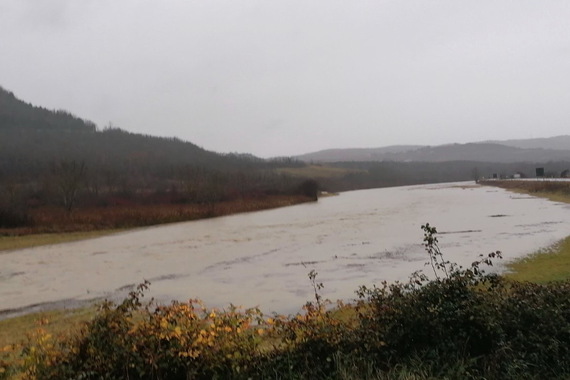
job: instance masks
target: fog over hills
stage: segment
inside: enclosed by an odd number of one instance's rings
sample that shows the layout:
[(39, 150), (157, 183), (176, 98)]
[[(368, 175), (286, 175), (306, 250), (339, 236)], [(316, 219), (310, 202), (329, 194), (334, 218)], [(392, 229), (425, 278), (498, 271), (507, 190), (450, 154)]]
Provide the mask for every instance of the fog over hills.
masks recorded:
[(494, 140), (492, 141), (484, 141), (484, 143), (493, 143), (505, 145), (519, 148), (528, 149), (545, 149), (566, 150), (570, 150), (570, 135), (562, 135), (546, 138), (520, 139), (505, 140), (503, 141)]
[(391, 146), (376, 148), (364, 148), (328, 149), (295, 157), (303, 161), (329, 162), (340, 161), (383, 161), (387, 155), (404, 152), (413, 151), (423, 147), (420, 145), (394, 145), (396, 146)]
[(467, 161), (512, 163), (517, 162), (542, 162), (570, 160), (570, 136), (557, 136), (557, 137), (517, 140), (491, 141), (462, 144), (450, 144), (435, 146), (420, 146), (406, 145), (375, 148), (345, 149), (333, 149), (304, 154), (295, 158), (307, 162), (373, 161), (423, 162)]

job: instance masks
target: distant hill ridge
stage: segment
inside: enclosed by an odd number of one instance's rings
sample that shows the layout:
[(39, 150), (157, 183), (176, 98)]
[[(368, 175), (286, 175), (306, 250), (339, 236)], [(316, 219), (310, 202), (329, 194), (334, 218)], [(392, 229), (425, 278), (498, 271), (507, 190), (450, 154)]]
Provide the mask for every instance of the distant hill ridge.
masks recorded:
[(435, 146), (401, 145), (376, 148), (342, 149), (332, 149), (309, 153), (294, 158), (307, 162), (373, 161), (422, 162), (466, 161), (511, 163), (518, 162), (541, 162), (570, 160), (570, 136), (557, 136), (548, 138), (525, 139), (498, 141), (490, 141), (461, 144), (450, 144)]
[(32, 105), (16, 98), (14, 94), (0, 87), (0, 129), (10, 129), (14, 128), (23, 129), (50, 130), (59, 130), (91, 132), (96, 132), (96, 127), (95, 123), (77, 117), (64, 110), (51, 111), (45, 108)]
[[(132, 133), (116, 128), (97, 130), (95, 123), (82, 119), (62, 110), (53, 111), (27, 103), (19, 99), (12, 93), (0, 87), (0, 161), (0, 165), (9, 168), (16, 162), (27, 161), (37, 163), (57, 159), (80, 159), (88, 162), (101, 161), (139, 162), (154, 166), (159, 162), (163, 165), (186, 164), (213, 167), (244, 167), (265, 161), (252, 155), (221, 154), (205, 150), (192, 143), (175, 138), (156, 137)], [(403, 162), (433, 162), (462, 161), (507, 163), (528, 162), (570, 161), (570, 136), (564, 135), (549, 138), (519, 139), (433, 146), (409, 145), (398, 145), (375, 148), (331, 149), (301, 155), (294, 158), (307, 162), (353, 162), (357, 161), (378, 162), (386, 161)]]
[(147, 168), (156, 172), (175, 165), (188, 165), (218, 169), (233, 169), (254, 166), (264, 161), (251, 155), (222, 154), (206, 150), (192, 143), (175, 138), (156, 137), (128, 132), (119, 128), (106, 128), (100, 131), (93, 122), (82, 119), (62, 110), (54, 111), (32, 105), (19, 99), (12, 93), (0, 87), (0, 174), (14, 172), (23, 168), (35, 168), (39, 171), (51, 162), (62, 160), (80, 160), (89, 165), (105, 163), (113, 166)]
[(505, 145), (519, 148), (528, 149), (543, 149), (566, 150), (570, 150), (570, 135), (562, 135), (558, 136), (544, 138), (522, 139), (515, 139), (500, 141), (485, 141), (481, 143), (493, 143)]

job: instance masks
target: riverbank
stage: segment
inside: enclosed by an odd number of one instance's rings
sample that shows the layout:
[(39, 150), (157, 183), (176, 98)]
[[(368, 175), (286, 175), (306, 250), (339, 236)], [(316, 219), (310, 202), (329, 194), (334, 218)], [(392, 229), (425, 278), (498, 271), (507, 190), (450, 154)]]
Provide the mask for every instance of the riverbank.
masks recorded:
[[(466, 289), (465, 297), (444, 297), (449, 290), (462, 291), (463, 287), (443, 288), (441, 296), (436, 285), (427, 286), (425, 291), (416, 294), (421, 296), (394, 302), (395, 315), (380, 313), (371, 317), (366, 313), (369, 309), (364, 309), (365, 314), (349, 313), (349, 318), (339, 319), (337, 314), (323, 314), (319, 312), (302, 312), (301, 316), (287, 319), (280, 319), (276, 335), (271, 336), (275, 318), (265, 319), (261, 325), (250, 324), (245, 327), (239, 323), (245, 315), (238, 313), (216, 311), (197, 318), (197, 325), (186, 325), (191, 322), (183, 317), (188, 312), (183, 305), (163, 308), (162, 312), (147, 314), (142, 308), (137, 311), (143, 313), (145, 322), (140, 324), (138, 319), (134, 321), (119, 313), (85, 309), (80, 311), (57, 311), (8, 320), (0, 322), (0, 331), (9, 333), (5, 334), (0, 333), (0, 349), (8, 343), (23, 339), (28, 334), (23, 331), (31, 331), (32, 345), (52, 359), (64, 353), (57, 351), (55, 342), (63, 339), (54, 337), (61, 334), (77, 336), (77, 327), (88, 320), (92, 328), (109, 328), (108, 335), (101, 335), (104, 339), (111, 338), (120, 339), (111, 346), (120, 350), (122, 341), (136, 338), (136, 342), (142, 342), (138, 348), (128, 355), (168, 355), (171, 346), (173, 355), (184, 363), (186, 353), (198, 355), (199, 361), (193, 360), (192, 363), (207, 363), (210, 359), (217, 365), (222, 365), (218, 360), (217, 352), (221, 352), (219, 359), (231, 368), (235, 365), (264, 365), (265, 355), (270, 347), (276, 358), (281, 356), (295, 365), (294, 370), (287, 367), (276, 367), (283, 378), (287, 378), (287, 373), (298, 374), (308, 375), (311, 368), (306, 368), (301, 365), (311, 359), (316, 363), (333, 363), (330, 368), (325, 365), (315, 365), (321, 371), (333, 371), (321, 373), (322, 377), (340, 373), (336, 378), (343, 379), (363, 378), (380, 379), (407, 373), (415, 378), (421, 379), (444, 374), (465, 377), (477, 369), (476, 363), (482, 360), (481, 347), (475, 347), (472, 353), (467, 353), (465, 357), (452, 358), (445, 356), (444, 363), (447, 367), (441, 365), (436, 356), (433, 362), (429, 360), (419, 360), (420, 356), (410, 355), (411, 360), (394, 367), (394, 361), (407, 356), (407, 346), (400, 346), (411, 340), (420, 343), (410, 346), (410, 350), (419, 354), (434, 353), (430, 351), (440, 343), (445, 342), (446, 337), (453, 336), (460, 338), (464, 336), (468, 338), (467, 342), (471, 342), (470, 338), (500, 325), (505, 327), (505, 332), (520, 331), (520, 336), (528, 336), (528, 331), (524, 330), (525, 324), (506, 313), (512, 305), (524, 306), (528, 304), (528, 293), (537, 294), (538, 289), (533, 288), (532, 284), (521, 284), (520, 300), (513, 297), (513, 288), (508, 284), (502, 292), (479, 293), (477, 287)], [(373, 361), (375, 370), (371, 373), (373, 367), (357, 367), (359, 361), (369, 349), (355, 354), (350, 352), (343, 353), (344, 357), (336, 355), (342, 353), (343, 347), (364, 347), (366, 344), (374, 344), (379, 354), (375, 356), (377, 363)], [(194, 346), (182, 349), (177, 348), (193, 342), (193, 333), (203, 327), (204, 334), (214, 333), (218, 335), (211, 334), (212, 338), (216, 336), (224, 337), (214, 341), (214, 350), (204, 346), (198, 352)], [(536, 298), (536, 304), (530, 304), (528, 313), (536, 312), (537, 316), (550, 315), (550, 305), (542, 304), (542, 295)], [(514, 341), (499, 342), (513, 348), (509, 353), (526, 352), (525, 341)], [(513, 364), (513, 370), (527, 359), (518, 357), (501, 359), (506, 365)], [(490, 345), (491, 349), (483, 354), (490, 359), (488, 363), (496, 363), (496, 355), (504, 354), (505, 350), (497, 352), (491, 350), (494, 345)], [(156, 343), (153, 339), (160, 336), (168, 337), (167, 341), (162, 340), (158, 351), (146, 351)], [(292, 342), (291, 351), (283, 343), (290, 332), (300, 339)], [(485, 327), (480, 331), (472, 331), (471, 315), (475, 315), (478, 324)], [(464, 341), (449, 342), (457, 345), (457, 352), (465, 353), (467, 345)], [(442, 231), (443, 241), (458, 235), (457, 231)], [(400, 330), (402, 325), (409, 326), (405, 330), (407, 335), (400, 338), (391, 334)], [(378, 299), (378, 310), (387, 310), (384, 303), (392, 301), (389, 299)], [(389, 350), (402, 350), (398, 355), (386, 356), (386, 363), (381, 359)], [(415, 198), (419, 188), (409, 188), (406, 192)], [(255, 352), (244, 351), (252, 341), (256, 344)], [(475, 187), (460, 187), (459, 190), (467, 192), (478, 191)], [(224, 351), (226, 342), (236, 342), (229, 352)], [(350, 259), (341, 255), (332, 257), (332, 262)], [(495, 214), (485, 212), (486, 217), (494, 221), (498, 220)], [(384, 331), (384, 326), (393, 325), (397, 327), (396, 331)], [(442, 252), (446, 258), (455, 249), (445, 248)], [(362, 337), (363, 341), (343, 340), (351, 336)], [(566, 299), (563, 293), (559, 298), (556, 298), (554, 303), (557, 308), (560, 301)], [(331, 283), (328, 278), (322, 278), (326, 291)], [(240, 223), (239, 238), (244, 239), (243, 223)], [(413, 314), (413, 310), (429, 310), (429, 313)], [(437, 370), (452, 371), (465, 370), (468, 372), (433, 372)], [(65, 352), (75, 352), (73, 346), (67, 346)], [(232, 240), (231, 243), (235, 251), (240, 251), (236, 247), (237, 241)], [(558, 294), (559, 289), (554, 286), (549, 292)], [(488, 339), (504, 336), (504, 334), (493, 334)], [(548, 323), (549, 318), (541, 318), (539, 323)], [(124, 331), (114, 330), (118, 326), (126, 326)], [(420, 344), (424, 335), (427, 343), (424, 347)], [(494, 367), (482, 366), (486, 370), (499, 370)], [(103, 361), (108, 364), (112, 362), (113, 358), (109, 357)], [(306, 281), (306, 286), (311, 294), (311, 283)], [(379, 369), (379, 368), (389, 373), (384, 378)], [(90, 359), (78, 357), (78, 362), (84, 362)], [(442, 301), (449, 302), (449, 307), (442, 307)], [(211, 335), (200, 336), (199, 343)], [(74, 339), (63, 338), (66, 345)], [(342, 373), (350, 373), (352, 377), (342, 377)], [(175, 368), (177, 361), (170, 364), (169, 368)], [(233, 356), (236, 352), (240, 353), (241, 359)], [(310, 213), (316, 213), (316, 208), (311, 207)], [(527, 200), (518, 200), (514, 202), (534, 202)], [(349, 245), (349, 250), (356, 250), (355, 246)], [(95, 257), (101, 257), (101, 252), (97, 251)], [(544, 363), (543, 370), (549, 369), (548, 365)], [(231, 329), (231, 335), (222, 335)], [(0, 368), (3, 354), (0, 350)], [(487, 305), (493, 305), (488, 309), (481, 309)], [(555, 372), (559, 367), (549, 367)], [(361, 242), (358, 246), (370, 246)], [(467, 371), (464, 363), (470, 363)], [(14, 356), (20, 355), (15, 348)], [(529, 272), (535, 271), (531, 264)], [(436, 305), (430, 305), (431, 300), (435, 301)], [(440, 316), (437, 311), (446, 311)], [(531, 347), (536, 354), (536, 345)], [(246, 333), (240, 333), (237, 327), (241, 329)], [(240, 373), (233, 373), (237, 379)], [(313, 356), (323, 352), (323, 356)], [(467, 232), (458, 228), (462, 234)], [(328, 343), (324, 346), (319, 346), (324, 342)], [(474, 232), (476, 237), (481, 232)], [(461, 311), (457, 316), (455, 310)], [(492, 314), (501, 309), (497, 315)], [(363, 339), (369, 336), (372, 340)], [(215, 268), (208, 266), (210, 271)], [(38, 363), (43, 363), (40, 357)], [(545, 342), (550, 338), (544, 337)], [(426, 320), (421, 318), (425, 314)], [(439, 187), (440, 192), (445, 190)], [(131, 345), (124, 346), (130, 349)], [(224, 262), (226, 266), (231, 263)], [(392, 367), (385, 364), (389, 362)], [(174, 342), (172, 347), (169, 342)], [(550, 351), (545, 349), (545, 354)], [(283, 228), (281, 223), (279, 230)], [(457, 285), (463, 285), (460, 281)], [(148, 337), (149, 341), (143, 341)], [(207, 344), (210, 340), (204, 340)], [(500, 214), (508, 219), (506, 215)], [(502, 210), (506, 214), (510, 213)], [(343, 250), (347, 250), (346, 245)], [(39, 319), (39, 323), (34, 321)], [(256, 362), (260, 358), (261, 362)], [(20, 334), (15, 333), (19, 330)]]
[[(568, 237), (560, 241), (549, 247), (545, 247), (526, 257), (515, 261), (507, 265), (509, 272), (504, 274), (508, 278), (517, 281), (528, 281), (538, 283), (547, 283), (551, 281), (562, 281), (570, 279), (570, 235)], [(502, 181), (494, 181), (482, 181), (483, 185), (499, 187), (520, 194), (525, 194), (548, 199), (554, 202), (570, 203), (570, 182), (542, 181), (518, 181), (514, 180)]]
[(538, 179), (534, 181), (528, 180), (495, 180), (479, 181), (481, 185), (498, 187), (518, 193), (523, 193), (551, 200), (557, 202), (570, 203), (570, 181), (550, 181)]
[[(64, 307), (72, 300), (84, 300), (105, 298), (122, 299), (133, 285), (147, 279), (152, 282), (150, 297), (158, 298), (162, 302), (198, 297), (217, 307), (232, 302), (245, 305), (261, 305), (263, 310), (291, 313), (311, 296), (304, 277), (312, 267), (324, 273), (328, 298), (348, 300), (354, 298), (354, 289), (361, 285), (406, 279), (410, 273), (424, 267), (425, 253), (421, 246), (420, 225), (428, 221), (441, 228), (444, 253), (461, 265), (469, 265), (478, 253), (502, 250), (508, 260), (552, 244), (552, 233), (558, 240), (567, 235), (564, 223), (570, 223), (569, 215), (564, 209), (544, 200), (513, 197), (508, 193), (466, 183), (453, 183), (348, 192), (336, 199), (325, 198), (320, 202), (264, 212), (128, 231), (94, 240), (2, 254), (0, 264), (4, 269), (3, 285), (0, 293), (5, 311), (33, 312), (39, 309), (25, 310), (29, 305), (43, 305), (44, 309)], [(523, 210), (528, 207), (542, 209), (540, 213), (530, 214)], [(467, 211), (472, 216), (468, 219), (464, 218)]]

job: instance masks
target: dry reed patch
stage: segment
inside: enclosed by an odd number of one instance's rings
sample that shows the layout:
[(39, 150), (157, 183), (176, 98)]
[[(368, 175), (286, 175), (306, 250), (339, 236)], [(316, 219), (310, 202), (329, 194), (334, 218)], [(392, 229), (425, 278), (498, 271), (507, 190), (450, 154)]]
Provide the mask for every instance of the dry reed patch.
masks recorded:
[[(5, 229), (0, 229), (0, 237), (39, 234), (46, 234), (113, 230), (146, 226), (194, 220), (247, 212), (283, 207), (311, 201), (308, 197), (297, 195), (275, 195), (218, 202), (195, 204), (139, 204), (81, 208), (69, 213), (61, 208), (53, 207), (43, 207), (32, 210), (31, 214), (34, 222), (33, 226), (23, 228)], [(2, 249), (10, 249), (6, 247), (14, 244), (9, 243)], [(46, 237), (46, 241), (50, 242), (51, 238)]]

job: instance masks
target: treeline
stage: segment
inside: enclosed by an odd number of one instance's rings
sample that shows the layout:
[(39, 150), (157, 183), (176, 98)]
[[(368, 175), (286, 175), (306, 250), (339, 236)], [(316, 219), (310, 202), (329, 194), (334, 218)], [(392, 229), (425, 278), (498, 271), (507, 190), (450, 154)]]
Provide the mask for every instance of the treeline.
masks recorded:
[(147, 174), (157, 175), (169, 168), (184, 165), (219, 170), (237, 170), (268, 169), (278, 166), (288, 166), (303, 165), (299, 161), (289, 158), (281, 158), (269, 161), (247, 154), (224, 154), (208, 151), (192, 143), (175, 138), (167, 138), (131, 133), (111, 125), (99, 130), (95, 124), (72, 115), (65, 111), (53, 111), (31, 105), (18, 99), (11, 93), (0, 87), (0, 174), (4, 176), (18, 174), (23, 176), (36, 175), (44, 171), (47, 164), (56, 161), (80, 161), (91, 167), (112, 167), (120, 171), (143, 171)]
[[(40, 221), (34, 216), (47, 210), (62, 209), (70, 217), (78, 218), (78, 211), (106, 208), (122, 209), (126, 211), (137, 207), (154, 205), (203, 206), (210, 208), (217, 203), (248, 200), (287, 195), (306, 197), (308, 201), (316, 199), (317, 187), (314, 181), (286, 176), (252, 164), (252, 168), (218, 168), (206, 165), (192, 164), (172, 164), (157, 162), (147, 164), (120, 160), (89, 163), (83, 160), (54, 159), (46, 162), (36, 161), (34, 166), (18, 163), (19, 170), (4, 171), (0, 177), (0, 228), (12, 228), (36, 225)], [(146, 220), (143, 224), (154, 224), (162, 221)], [(208, 214), (203, 216), (215, 216), (211, 209)], [(175, 221), (180, 219), (167, 219), (164, 221)]]
[(25, 128), (47, 130), (60, 130), (83, 131), (92, 132), (96, 130), (96, 126), (94, 123), (80, 119), (63, 110), (52, 111), (41, 107), (37, 107), (22, 101), (15, 97), (14, 94), (0, 87), (0, 130)]
[(111, 128), (101, 131), (80, 129), (76, 130), (21, 128), (0, 129), (0, 228), (30, 225), (29, 209), (48, 206), (59, 206), (70, 212), (79, 207), (103, 207), (121, 204), (200, 204), (263, 196), (306, 193), (301, 187), (304, 180), (274, 173), (273, 168), (301, 164), (289, 159), (263, 160), (250, 155), (228, 154), (224, 155), (207, 151), (193, 144), (176, 139), (162, 138), (130, 133), (116, 128)]
[[(38, 210), (64, 209), (69, 215), (78, 209), (126, 206), (165, 205), (210, 205), (215, 203), (282, 195), (303, 196), (315, 199), (317, 188), (306, 180), (279, 174), (272, 170), (277, 167), (298, 166), (304, 164), (289, 158), (265, 160), (246, 154), (221, 154), (207, 150), (176, 138), (164, 138), (132, 133), (110, 126), (100, 130), (91, 122), (83, 120), (64, 111), (52, 111), (22, 102), (11, 93), (0, 88), (0, 228), (14, 228), (39, 224)], [(152, 219), (144, 223), (152, 224)]]

